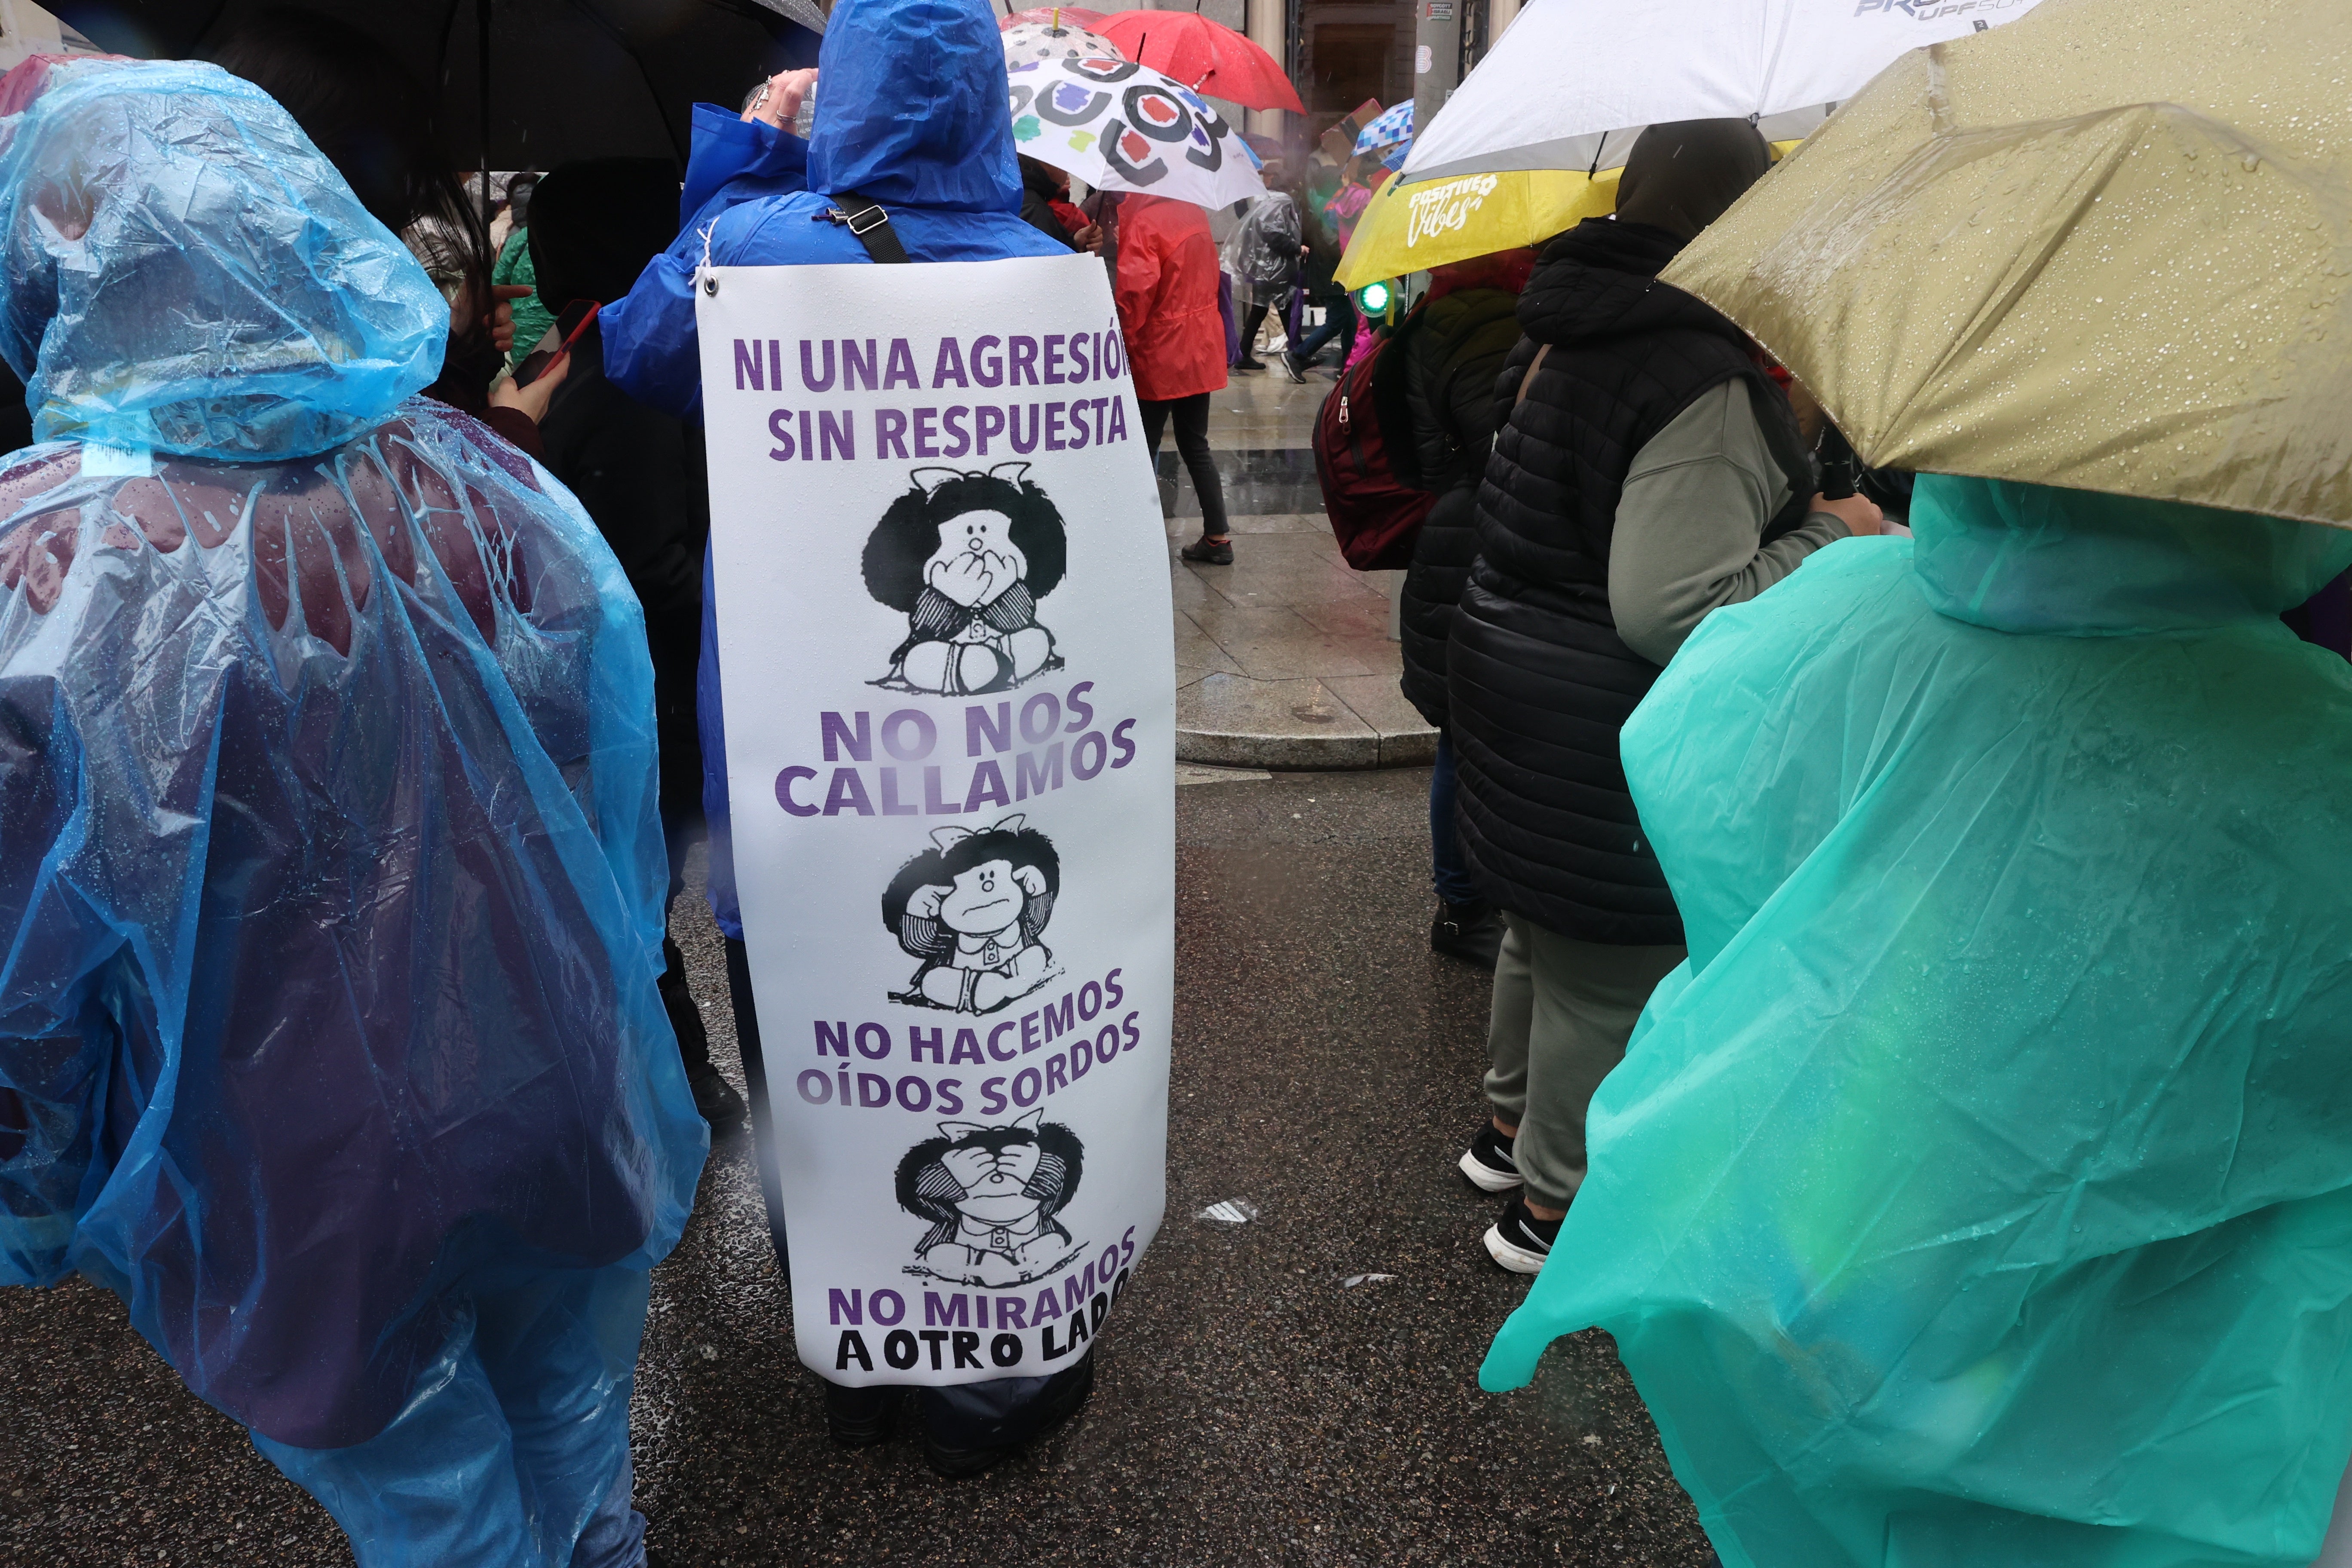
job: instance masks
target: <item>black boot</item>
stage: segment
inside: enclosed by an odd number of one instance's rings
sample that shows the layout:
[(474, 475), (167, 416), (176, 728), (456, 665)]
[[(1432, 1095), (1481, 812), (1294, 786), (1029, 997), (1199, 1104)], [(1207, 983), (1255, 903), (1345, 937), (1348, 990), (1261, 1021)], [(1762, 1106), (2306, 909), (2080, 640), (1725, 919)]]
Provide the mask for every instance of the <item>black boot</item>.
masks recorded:
[(829, 1434), (836, 1446), (852, 1450), (877, 1447), (890, 1440), (897, 1411), (902, 1402), (905, 1390), (891, 1385), (853, 1386), (825, 1383), (825, 1412)]
[(708, 1066), (688, 1079), (698, 1112), (709, 1125), (714, 1142), (731, 1135), (743, 1128), (748, 1108), (743, 1096), (723, 1077), (715, 1066)]
[(742, 1095), (728, 1082), (710, 1060), (707, 1030), (689, 987), (682, 953), (674, 941), (666, 935), (664, 944), (666, 968), (656, 985), (677, 1040), (682, 1062), (698, 1110), (710, 1127), (714, 1141), (741, 1129), (748, 1109)]
[(1491, 972), (1495, 968), (1505, 929), (1500, 913), (1486, 903), (1455, 904), (1441, 901), (1440, 910), (1431, 924), (1430, 941), (1433, 950)]
[(935, 1473), (948, 1479), (970, 1478), (1014, 1455), (1020, 1448), (1050, 1434), (1077, 1411), (1092, 1393), (1095, 1365), (1089, 1352), (1078, 1365), (1045, 1378), (1017, 1378), (925, 1389), (919, 1395), (925, 1429), (926, 1458)]

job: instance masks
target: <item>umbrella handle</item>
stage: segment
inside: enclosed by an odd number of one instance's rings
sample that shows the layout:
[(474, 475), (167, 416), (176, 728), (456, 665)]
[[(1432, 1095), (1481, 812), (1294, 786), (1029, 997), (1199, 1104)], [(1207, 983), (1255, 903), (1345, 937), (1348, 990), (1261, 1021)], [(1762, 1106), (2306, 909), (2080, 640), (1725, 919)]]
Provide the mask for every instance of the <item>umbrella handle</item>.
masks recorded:
[(1859, 465), (1857, 456), (1846, 438), (1834, 424), (1825, 422), (1819, 447), (1821, 493), (1827, 500), (1849, 499), (1856, 493)]

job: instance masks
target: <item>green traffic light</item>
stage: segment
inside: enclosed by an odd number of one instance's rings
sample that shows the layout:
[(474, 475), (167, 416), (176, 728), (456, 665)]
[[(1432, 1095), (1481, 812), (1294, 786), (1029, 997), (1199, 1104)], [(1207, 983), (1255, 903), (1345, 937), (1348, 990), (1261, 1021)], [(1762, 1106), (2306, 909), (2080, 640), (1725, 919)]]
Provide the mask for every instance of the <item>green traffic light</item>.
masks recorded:
[(1359, 296), (1360, 309), (1364, 314), (1376, 316), (1385, 314), (1391, 304), (1392, 294), (1391, 285), (1385, 281), (1376, 281), (1364, 287)]

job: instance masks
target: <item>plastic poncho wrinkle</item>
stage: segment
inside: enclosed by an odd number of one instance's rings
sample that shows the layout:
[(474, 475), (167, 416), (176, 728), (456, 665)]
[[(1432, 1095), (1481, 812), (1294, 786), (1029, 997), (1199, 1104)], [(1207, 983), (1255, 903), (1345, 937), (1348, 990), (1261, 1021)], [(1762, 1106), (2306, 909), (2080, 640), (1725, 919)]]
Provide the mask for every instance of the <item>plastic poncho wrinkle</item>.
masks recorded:
[(331, 164), (261, 89), (207, 64), (95, 60), (53, 66), (45, 89), (22, 112), (0, 121), (0, 254), (7, 272), (0, 295), (0, 354), (26, 382), (37, 437), (245, 459), (309, 456), (348, 442), (437, 375), (448, 332), (447, 306), (399, 241), (367, 214)]
[(1, 888), (18, 914), (0, 972), (0, 1103), (26, 1107), (22, 1139), (0, 1139), (0, 1281), (44, 1284), (77, 1268), (122, 1291), (136, 1325), (207, 1400), (295, 1448), (335, 1447), (381, 1430), (443, 1347), (447, 1309), (482, 1277), (651, 1267), (680, 1230), (705, 1143), (655, 990), (667, 867), (653, 808), (650, 674), (637, 608), (601, 538), (568, 500), (465, 418), (419, 401), (334, 459), (233, 467), (165, 459), (151, 479), (79, 475), (71, 448), (37, 447), (0, 476), (0, 491), (26, 495), (0, 545), (50, 529), (63, 569), (39, 601), (29, 572), (0, 573), (0, 733)]
[(1991, 1562), (2113, 1568), (2303, 1567), (2316, 1550), (2352, 1441), (2352, 1089), (2337, 1047), (2352, 1033), (2352, 836), (2339, 786), (2352, 758), (2352, 674), (2278, 626), (2274, 611), (2342, 569), (2352, 540), (2299, 525), (2024, 487), (1923, 477), (1913, 520), (1919, 540), (1841, 542), (1756, 601), (1708, 617), (1624, 731), (1628, 777), (1691, 931), (1692, 961), (1662, 984), (1589, 1119), (1593, 1171), (1528, 1303), (1504, 1329), (1481, 1375), (1489, 1387), (1523, 1382), (1552, 1334), (1592, 1324), (1611, 1331), (1727, 1563), (1935, 1568)]

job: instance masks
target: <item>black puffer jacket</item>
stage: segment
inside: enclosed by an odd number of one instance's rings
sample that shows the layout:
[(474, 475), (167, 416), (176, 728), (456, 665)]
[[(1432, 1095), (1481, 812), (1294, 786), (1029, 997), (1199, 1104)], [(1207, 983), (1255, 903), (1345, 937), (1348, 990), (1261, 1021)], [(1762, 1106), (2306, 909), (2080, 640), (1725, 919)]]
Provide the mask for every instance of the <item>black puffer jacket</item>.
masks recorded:
[[(1620, 760), (1618, 733), (1659, 672), (1618, 637), (1608, 600), (1609, 552), (1619, 495), (1636, 452), (1704, 392), (1734, 378), (1749, 381), (1794, 496), (1763, 532), (1768, 541), (1801, 524), (1815, 484), (1785, 397), (1753, 360), (1745, 335), (1713, 309), (1654, 279), (1680, 245), (1664, 230), (1603, 219), (1588, 221), (1549, 246), (1517, 310), (1526, 338), (1511, 354), (1496, 390), (1506, 416), (1477, 496), (1477, 555), (1454, 617), (1448, 652), (1449, 721), (1459, 767), (1458, 823), (1462, 845), (1490, 897), (1502, 907), (1561, 934), (1602, 944), (1667, 945), (1683, 941), (1679, 914), (1635, 812)], [(1512, 402), (1539, 348), (1546, 351), (1522, 401)]]
[(1430, 302), (1406, 330), (1403, 391), (1412, 423), (1412, 482), (1439, 495), (1422, 527), (1402, 588), (1400, 608), (1403, 694), (1433, 726), (1446, 724), (1446, 645), (1451, 620), (1475, 552), (1475, 498), (1495, 430), (1496, 378), (1520, 334), (1516, 314), (1518, 295), (1498, 289), (1464, 289)]

